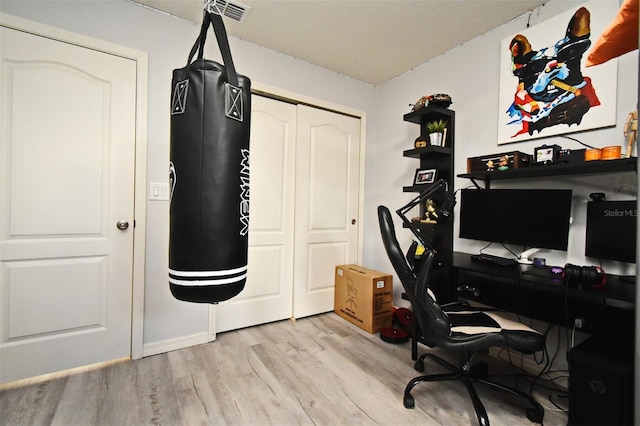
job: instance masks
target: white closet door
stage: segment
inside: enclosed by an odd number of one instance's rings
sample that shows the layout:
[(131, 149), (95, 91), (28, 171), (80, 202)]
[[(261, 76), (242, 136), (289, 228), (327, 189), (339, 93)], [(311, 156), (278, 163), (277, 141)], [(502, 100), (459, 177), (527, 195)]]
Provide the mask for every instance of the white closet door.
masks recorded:
[(334, 266), (357, 262), (360, 160), (360, 119), (306, 106), (298, 105), (296, 167), (296, 201), (294, 292), (293, 316), (298, 318), (334, 310)]
[(292, 316), (294, 228), (295, 143), (296, 133), (296, 105), (259, 96), (253, 94), (252, 99), (250, 154), (250, 210), (248, 276), (244, 290), (238, 296), (217, 305), (216, 330), (221, 332), (289, 318)]
[(136, 93), (136, 61), (3, 27), (0, 31), (1, 72), (0, 77), (0, 273), (0, 383), (88, 364), (131, 356), (131, 336)]
[(250, 152), (250, 218), (248, 279), (244, 290), (232, 299), (211, 307), (214, 316), (216, 333), (284, 319), (303, 317), (333, 310), (334, 284), (334, 269), (336, 265), (357, 262), (357, 229), (360, 165), (360, 119), (315, 108), (288, 103), (253, 95)]

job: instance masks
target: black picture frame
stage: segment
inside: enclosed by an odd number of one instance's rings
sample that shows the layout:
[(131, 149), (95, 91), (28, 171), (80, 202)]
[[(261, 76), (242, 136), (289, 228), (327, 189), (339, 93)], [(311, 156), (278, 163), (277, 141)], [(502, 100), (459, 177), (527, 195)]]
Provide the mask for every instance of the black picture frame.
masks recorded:
[(436, 176), (437, 169), (416, 169), (414, 180), (414, 185), (430, 184), (434, 183)]

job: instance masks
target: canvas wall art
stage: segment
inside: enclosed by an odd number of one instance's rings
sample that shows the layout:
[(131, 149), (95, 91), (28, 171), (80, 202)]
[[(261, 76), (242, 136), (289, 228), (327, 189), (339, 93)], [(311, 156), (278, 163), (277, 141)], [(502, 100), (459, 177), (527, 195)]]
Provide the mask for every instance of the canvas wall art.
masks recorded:
[(619, 2), (615, 0), (596, 0), (574, 8), (502, 40), (501, 44), (498, 145), (616, 125), (617, 60), (612, 60), (603, 64), (586, 68), (585, 62), (591, 47), (615, 15), (619, 7)]

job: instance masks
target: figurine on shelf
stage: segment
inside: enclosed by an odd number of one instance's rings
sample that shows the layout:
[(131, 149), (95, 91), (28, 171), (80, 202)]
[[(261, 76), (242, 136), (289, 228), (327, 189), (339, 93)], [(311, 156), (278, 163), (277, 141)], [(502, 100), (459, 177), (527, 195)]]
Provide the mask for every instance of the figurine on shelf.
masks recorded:
[(438, 217), (437, 212), (437, 207), (433, 199), (427, 199), (425, 206), (425, 214), (424, 219), (420, 220), (421, 223), (435, 224)]
[(422, 136), (419, 136), (414, 142), (414, 148), (422, 148), (428, 146), (429, 144), (426, 138)]
[(625, 157), (629, 159), (632, 155), (634, 147), (637, 143), (638, 139), (638, 115), (637, 111), (632, 111), (634, 112), (629, 113), (627, 120), (625, 124), (623, 132), (626, 138), (627, 145)]
[(443, 108), (448, 108), (452, 103), (451, 97), (446, 94), (442, 94), (438, 93), (440, 94), (435, 94), (426, 96), (422, 96), (415, 104), (410, 104), (412, 107), (412, 113), (419, 110), (430, 105), (430, 104), (439, 106)]
[(500, 157), (498, 165), (498, 170), (503, 171), (509, 169), (509, 156), (505, 154)]

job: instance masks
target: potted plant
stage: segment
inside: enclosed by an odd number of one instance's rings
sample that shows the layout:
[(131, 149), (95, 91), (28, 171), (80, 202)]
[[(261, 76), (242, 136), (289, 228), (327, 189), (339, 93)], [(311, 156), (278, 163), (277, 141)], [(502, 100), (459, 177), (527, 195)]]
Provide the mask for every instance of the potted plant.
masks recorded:
[(443, 146), (444, 135), (446, 131), (447, 122), (443, 119), (438, 120), (432, 121), (426, 123), (426, 128), (429, 134), (430, 144), (433, 146)]

